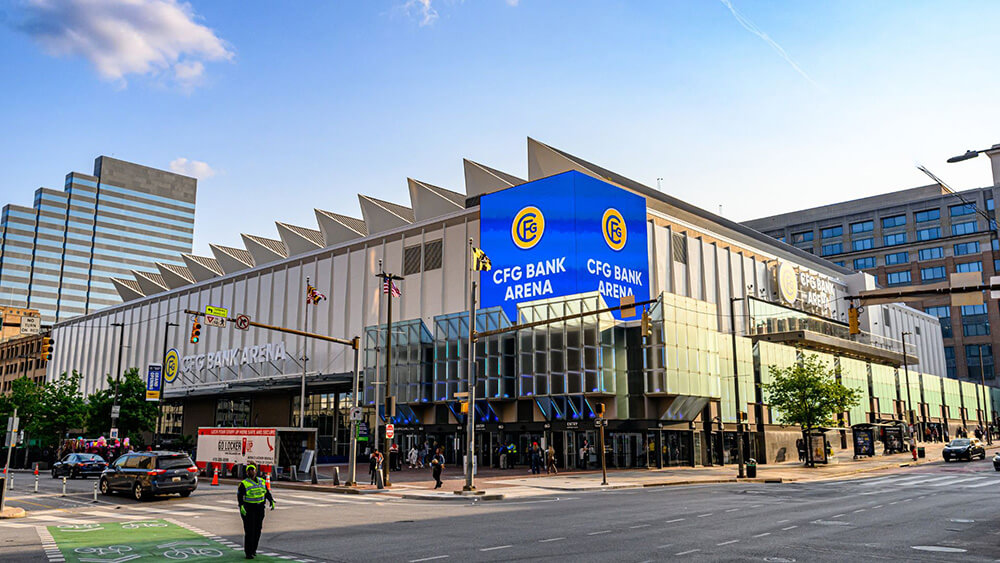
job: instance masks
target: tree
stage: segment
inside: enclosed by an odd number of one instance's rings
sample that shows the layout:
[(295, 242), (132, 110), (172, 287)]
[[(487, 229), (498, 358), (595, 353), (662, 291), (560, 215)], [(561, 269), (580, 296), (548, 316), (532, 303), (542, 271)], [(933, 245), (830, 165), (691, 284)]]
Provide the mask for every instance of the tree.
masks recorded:
[(38, 387), (37, 407), (27, 425), (28, 431), (43, 444), (58, 444), (61, 439), (65, 438), (69, 431), (83, 428), (87, 406), (80, 390), (81, 374), (73, 370), (72, 374), (63, 373), (56, 379)]
[[(155, 402), (146, 402), (145, 397), (145, 382), (140, 376), (137, 368), (131, 368), (125, 372), (118, 385), (120, 413), (118, 421), (119, 437), (129, 437), (134, 441), (138, 441), (142, 432), (152, 432), (155, 426), (158, 410)], [(88, 398), (87, 428), (93, 434), (105, 434), (110, 428), (112, 407), (114, 400), (115, 379), (109, 375), (107, 380), (108, 388), (91, 394)]]
[(36, 411), (40, 402), (39, 398), (41, 386), (27, 377), (20, 377), (12, 382), (11, 394), (4, 396), (0, 396), (0, 417), (5, 418), (13, 415), (13, 411), (17, 408), (19, 417), (26, 421), (31, 419)]
[(812, 429), (834, 425), (836, 415), (848, 410), (860, 402), (860, 391), (844, 386), (837, 378), (832, 368), (821, 362), (815, 354), (804, 358), (802, 362), (782, 369), (774, 365), (768, 366), (774, 378), (771, 383), (762, 385), (763, 390), (768, 394), (770, 406), (780, 413), (779, 419), (782, 424), (801, 426), (805, 434), (807, 458), (807, 465), (813, 466), (809, 437)]

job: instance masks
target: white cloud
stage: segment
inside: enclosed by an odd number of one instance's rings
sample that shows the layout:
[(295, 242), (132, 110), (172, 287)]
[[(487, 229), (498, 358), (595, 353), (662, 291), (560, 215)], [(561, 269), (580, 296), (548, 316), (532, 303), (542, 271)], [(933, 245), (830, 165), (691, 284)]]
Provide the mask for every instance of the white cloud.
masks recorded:
[(519, 4), (519, 0), (506, 0), (507, 5), (511, 6), (512, 7), (517, 7)]
[(172, 172), (202, 180), (216, 176), (216, 171), (208, 164), (201, 161), (191, 160), (181, 157), (170, 162), (169, 167)]
[(403, 7), (406, 12), (412, 14), (415, 10), (420, 17), (420, 27), (429, 25), (439, 18), (438, 13), (432, 6), (432, 0), (407, 0)]
[(103, 78), (124, 83), (127, 75), (172, 75), (181, 85), (190, 86), (203, 76), (205, 61), (231, 60), (234, 55), (229, 46), (211, 29), (194, 21), (198, 18), (189, 4), (171, 0), (27, 0), (25, 7), (26, 18), (19, 27), (33, 38), (48, 53), (54, 56), (81, 56), (89, 60)]

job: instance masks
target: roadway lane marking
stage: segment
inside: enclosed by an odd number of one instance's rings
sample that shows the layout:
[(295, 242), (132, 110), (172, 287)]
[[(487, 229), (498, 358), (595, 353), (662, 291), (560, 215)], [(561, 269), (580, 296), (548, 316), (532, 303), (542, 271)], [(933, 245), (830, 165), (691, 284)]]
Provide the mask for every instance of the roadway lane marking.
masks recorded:
[(443, 559), (449, 557), (449, 555), (438, 555), (440, 556), (435, 556), (417, 559), (412, 560), (408, 563), (418, 563), (428, 561)]
[(642, 525), (637, 525), (629, 526), (629, 529), (636, 529), (648, 527), (652, 526), (649, 524), (640, 524)]
[(885, 505), (875, 505), (877, 506), (873, 506), (872, 509), (879, 509), (883, 507)]
[(657, 549), (662, 549), (673, 546), (671, 545), (673, 544), (666, 544), (658, 546), (657, 545)]
[(764, 537), (772, 534), (769, 532), (759, 534), (751, 536), (754, 538)]
[(910, 498), (906, 498), (908, 499), (904, 499), (899, 502), (908, 502), (914, 499)]
[(935, 482), (951, 480), (955, 478), (952, 474), (947, 476), (913, 481), (906, 483), (906, 486), (910, 486), (920, 484), (925, 484)]
[(558, 537), (556, 538), (551, 538), (540, 540), (539, 539), (539, 543), (545, 543), (559, 541), (567, 539), (564, 537)]
[(776, 524), (780, 524), (785, 523), (791, 521), (788, 519), (783, 519), (785, 520), (780, 520), (776, 522)]
[(669, 520), (664, 523), (668, 523), (667, 524), (683, 521), (686, 519), (684, 518), (676, 518), (678, 519)]
[(731, 544), (739, 542), (741, 540), (730, 540), (728, 541), (715, 544), (718, 546), (722, 546)]
[(487, 548), (482, 548), (478, 551), (484, 552), (503, 549), (511, 548), (513, 546), (511, 545), (501, 545), (503, 546), (498, 546)]
[(932, 487), (938, 487), (954, 485), (961, 483), (980, 480), (986, 477), (970, 477), (972, 478), (958, 479), (950, 482), (938, 483), (930, 485)]
[(975, 488), (992, 485), (994, 485), (997, 483), (993, 480), (989, 480), (988, 482), (971, 485), (967, 485), (962, 488)]
[(900, 501), (893, 501), (888, 503), (890, 505), (894, 505), (898, 503)]
[(725, 511), (727, 513), (736, 511), (740, 510), (737, 508), (733, 508)]
[(748, 507), (752, 509), (759, 508), (763, 505), (754, 505), (752, 506)]
[(786, 531), (794, 529), (798, 527), (797, 525), (793, 525), (783, 528), (782, 527), (782, 531)]
[(865, 509), (861, 508), (863, 509), (858, 509), (853, 511), (853, 513), (858, 513), (863, 512), (867, 509)]
[(702, 518), (711, 516), (714, 514), (712, 513), (705, 513), (707, 514), (702, 514), (697, 516), (698, 518)]
[(590, 536), (597, 535), (606, 534), (611, 532), (611, 530), (601, 530), (603, 531), (598, 531), (589, 533), (586, 535)]
[(833, 518), (837, 518), (842, 517), (846, 515), (845, 513), (840, 513), (842, 514), (838, 514), (831, 517)]
[(694, 549), (690, 550), (681, 552), (675, 554), (675, 556), (681, 556), (701, 551), (700, 549)]

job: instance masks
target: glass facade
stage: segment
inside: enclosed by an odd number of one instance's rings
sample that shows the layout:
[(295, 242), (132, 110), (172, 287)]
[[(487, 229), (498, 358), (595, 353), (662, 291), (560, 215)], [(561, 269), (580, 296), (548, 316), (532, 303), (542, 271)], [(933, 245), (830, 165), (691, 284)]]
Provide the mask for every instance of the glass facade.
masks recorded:
[(936, 306), (932, 307), (926, 307), (925, 312), (938, 318), (941, 326), (942, 334), (942, 338), (952, 338), (953, 336), (951, 320), (951, 310), (950, 306)]
[(49, 324), (100, 309), (121, 302), (111, 277), (129, 277), (132, 271), (158, 273), (155, 262), (184, 267), (181, 255), (192, 250), (196, 180), (100, 156), (95, 163), (95, 176), (73, 173), (67, 174), (63, 191), (41, 188), (36, 191), (32, 207), (9, 205), (4, 207), (0, 228), (0, 281), (4, 300), (40, 310), (44, 324)]
[(965, 345), (966, 354), (967, 372), (971, 380), (976, 381), (984, 377), (986, 379), (994, 379), (994, 373), (992, 347), (989, 343), (979, 345)]
[(964, 336), (982, 336), (990, 334), (990, 329), (987, 312), (986, 305), (967, 305), (961, 307), (963, 331)]

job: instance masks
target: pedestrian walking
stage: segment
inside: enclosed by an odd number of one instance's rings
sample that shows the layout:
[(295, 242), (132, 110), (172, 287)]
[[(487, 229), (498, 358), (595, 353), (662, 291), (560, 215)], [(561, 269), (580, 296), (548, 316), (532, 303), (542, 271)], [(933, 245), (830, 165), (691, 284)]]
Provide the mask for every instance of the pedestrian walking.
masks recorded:
[(418, 458), (418, 453), (415, 446), (412, 446), (407, 455), (407, 459), (409, 468), (413, 469), (417, 468), (419, 459)]
[(554, 447), (550, 445), (547, 452), (546, 461), (546, 474), (559, 474), (556, 466), (556, 453)]
[(501, 444), (498, 449), (499, 469), (503, 470), (507, 468), (507, 449), (505, 445)]
[(798, 454), (798, 458), (799, 462), (805, 462), (805, 452), (806, 454), (805, 446), (805, 442), (803, 438), (798, 438), (796, 441), (796, 446)]
[(275, 502), (270, 492), (266, 487), (264, 480), (257, 476), (257, 467), (251, 464), (247, 466), (246, 472), (247, 476), (240, 484), (237, 495), (237, 499), (245, 533), (244, 550), (246, 559), (253, 559), (256, 553), (262, 529), (262, 525), (265, 515), (264, 501), (269, 502), (271, 511), (275, 509)]
[(541, 467), (543, 462), (542, 459), (542, 454), (537, 442), (533, 442), (530, 454), (530, 474), (540, 474)]
[(983, 436), (983, 432), (981, 427), (977, 425), (977, 426), (974, 431), (975, 438), (979, 440), (981, 440)]
[(438, 449), (431, 462), (432, 468), (432, 474), (436, 483), (434, 489), (440, 489), (443, 483), (441, 478), (444, 465), (444, 457), (442, 454), (440, 449)]
[(375, 486), (377, 474), (381, 472), (382, 458), (383, 457), (380, 451), (376, 450), (369, 457), (370, 484)]

